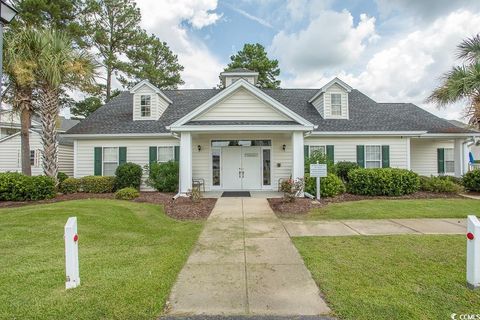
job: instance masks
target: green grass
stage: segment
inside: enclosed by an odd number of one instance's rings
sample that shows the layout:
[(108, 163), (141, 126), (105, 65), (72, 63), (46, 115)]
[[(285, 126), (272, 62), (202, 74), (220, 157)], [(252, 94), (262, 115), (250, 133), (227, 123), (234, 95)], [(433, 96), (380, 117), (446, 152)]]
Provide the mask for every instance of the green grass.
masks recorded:
[(343, 237), (315, 237), (295, 238), (294, 242), (303, 257), (315, 280), (326, 297), (327, 302), (337, 316), (343, 319), (449, 319), (452, 313), (463, 314), (480, 314), (480, 291), (471, 291), (465, 287), (465, 236), (409, 236)]
[(419, 200), (367, 200), (328, 204), (326, 207), (314, 209), (308, 214), (301, 216), (287, 216), (287, 218), (296, 218), (312, 220), (353, 219), (382, 219), (405, 218), (465, 218), (469, 214), (478, 214), (480, 211), (480, 201), (472, 199), (423, 199)]
[[(80, 200), (59, 203), (0, 210), (0, 319), (154, 319), (161, 315), (166, 299), (202, 228), (202, 222), (182, 222), (173, 220), (165, 215), (161, 206), (111, 200)], [(77, 216), (78, 222), (81, 287), (65, 291), (64, 250), (63, 229), (68, 216)]]

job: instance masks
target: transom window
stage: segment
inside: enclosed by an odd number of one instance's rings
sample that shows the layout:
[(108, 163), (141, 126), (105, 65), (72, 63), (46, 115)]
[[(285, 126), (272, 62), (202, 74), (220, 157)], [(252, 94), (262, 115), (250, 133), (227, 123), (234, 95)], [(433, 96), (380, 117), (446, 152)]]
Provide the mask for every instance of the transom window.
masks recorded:
[(212, 143), (212, 147), (218, 147), (237, 146), (271, 146), (271, 140), (213, 140)]
[(141, 110), (141, 117), (150, 117), (151, 115), (151, 96), (149, 95), (141, 95), (140, 100), (141, 98), (141, 104), (140, 102)]
[(103, 176), (114, 176), (117, 168), (119, 164), (119, 154), (118, 147), (104, 147), (103, 150)]
[(174, 147), (172, 146), (159, 146), (158, 149), (157, 162), (166, 162), (175, 160), (174, 149)]
[(309, 148), (309, 154), (310, 156), (317, 152), (319, 152), (324, 155), (326, 154), (326, 146), (324, 145), (310, 145)]
[(365, 146), (365, 168), (381, 168), (382, 166), (382, 161), (381, 146), (379, 145), (369, 145)]
[(444, 151), (444, 163), (445, 173), (453, 173), (455, 172), (454, 161), (454, 149), (452, 148), (445, 148)]
[(330, 95), (331, 99), (331, 115), (334, 116), (340, 116), (342, 115), (341, 100), (341, 94), (335, 93), (333, 93)]

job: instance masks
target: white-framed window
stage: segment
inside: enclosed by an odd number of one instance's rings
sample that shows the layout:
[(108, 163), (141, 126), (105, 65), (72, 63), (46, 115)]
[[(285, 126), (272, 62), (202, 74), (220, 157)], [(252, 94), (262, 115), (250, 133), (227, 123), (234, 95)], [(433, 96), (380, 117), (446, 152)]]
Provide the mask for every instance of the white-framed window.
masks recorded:
[(151, 115), (151, 96), (149, 95), (141, 95), (140, 97), (141, 117), (150, 117)]
[(158, 146), (157, 157), (157, 162), (166, 162), (170, 161), (175, 160), (174, 149), (174, 147), (172, 146), (160, 146), (159, 148)]
[(319, 152), (323, 154), (324, 156), (326, 153), (326, 146), (324, 145), (310, 145), (309, 148), (309, 156), (313, 155), (314, 152)]
[(341, 101), (342, 95), (338, 93), (333, 93), (330, 95), (331, 101), (331, 115), (334, 116), (341, 116), (342, 114), (342, 108)]
[(30, 150), (30, 165), (32, 166), (36, 166), (36, 150)]
[(116, 168), (118, 167), (119, 163), (119, 152), (118, 147), (104, 147), (103, 150), (103, 176), (114, 176), (115, 174)]
[(381, 146), (379, 145), (366, 145), (365, 148), (365, 168), (381, 168), (382, 166), (382, 153)]
[(444, 163), (445, 173), (453, 173), (455, 172), (454, 159), (454, 149), (452, 148), (445, 148), (444, 151)]

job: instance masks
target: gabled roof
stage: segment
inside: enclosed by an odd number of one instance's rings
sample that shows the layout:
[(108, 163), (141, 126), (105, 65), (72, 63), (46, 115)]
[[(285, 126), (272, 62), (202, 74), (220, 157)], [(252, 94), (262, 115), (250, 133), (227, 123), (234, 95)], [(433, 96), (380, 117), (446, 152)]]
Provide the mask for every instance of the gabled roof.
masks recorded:
[(313, 129), (314, 125), (304, 118), (300, 116), (290, 109), (286, 107), (244, 79), (240, 79), (229, 86), (181, 118), (169, 126), (172, 128), (179, 127), (194, 119), (223, 100), (236, 91), (242, 89), (246, 90), (267, 104), (280, 113), (286, 116), (301, 125), (307, 126)]
[(311, 98), (310, 97), (309, 102), (312, 102), (323, 93), (330, 87), (335, 84), (339, 85), (340, 86), (346, 90), (347, 92), (351, 92), (353, 88), (351, 87), (347, 84), (337, 77), (336, 77), (330, 81), (319, 89), (317, 93)]
[(130, 93), (134, 94), (137, 90), (144, 86), (148, 86), (150, 88), (156, 93), (160, 95), (164, 100), (171, 104), (172, 102), (161, 90), (152, 84), (147, 80), (143, 80), (137, 84), (132, 88), (130, 89)]
[[(317, 126), (312, 133), (344, 132), (342, 133), (357, 132), (426, 132), (434, 134), (478, 134), (474, 130), (460, 128), (410, 103), (378, 103), (356, 89), (352, 89), (348, 96), (349, 102), (349, 119), (324, 119), (308, 100), (320, 89), (258, 89), (293, 112)], [(168, 127), (225, 89), (179, 89), (177, 90), (163, 90), (165, 94), (172, 102), (158, 120), (143, 120), (133, 121), (133, 103), (132, 94), (127, 91), (114, 98), (67, 132), (69, 134), (108, 134), (112, 135), (131, 134), (169, 134)]]

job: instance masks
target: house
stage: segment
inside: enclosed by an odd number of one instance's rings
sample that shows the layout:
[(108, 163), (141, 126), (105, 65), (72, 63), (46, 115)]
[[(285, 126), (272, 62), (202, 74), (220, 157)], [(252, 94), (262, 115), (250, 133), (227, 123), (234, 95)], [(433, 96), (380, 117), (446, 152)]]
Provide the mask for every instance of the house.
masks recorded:
[[(0, 111), (0, 172), (15, 171), (21, 172), (21, 140), (20, 132), (21, 126), (19, 113), (9, 110)], [(70, 176), (73, 176), (73, 141), (69, 139), (65, 138), (61, 135), (80, 121), (77, 120), (67, 119), (63, 117), (59, 117), (59, 125), (58, 130), (59, 134), (58, 157), (59, 171), (63, 172)], [(43, 174), (41, 156), (43, 148), (41, 136), (41, 124), (38, 116), (33, 116), (30, 132), (30, 159), (32, 175), (39, 175)]]
[(462, 175), (467, 169), (466, 143), (478, 136), (477, 132), (455, 126), (410, 103), (379, 103), (337, 78), (316, 89), (261, 89), (255, 86), (258, 73), (243, 69), (221, 73), (225, 89), (195, 89), (161, 90), (144, 80), (127, 92), (123, 92), (66, 133), (74, 140), (74, 177), (92, 175), (113, 175), (117, 166), (124, 162), (134, 162), (143, 166), (155, 161), (179, 160), (180, 164), (180, 192), (185, 194), (192, 186), (192, 179), (204, 179), (206, 190), (277, 190), (280, 179), (304, 177), (304, 156), (319, 149), (334, 161), (355, 161), (365, 168), (392, 167), (410, 169), (422, 175)]

